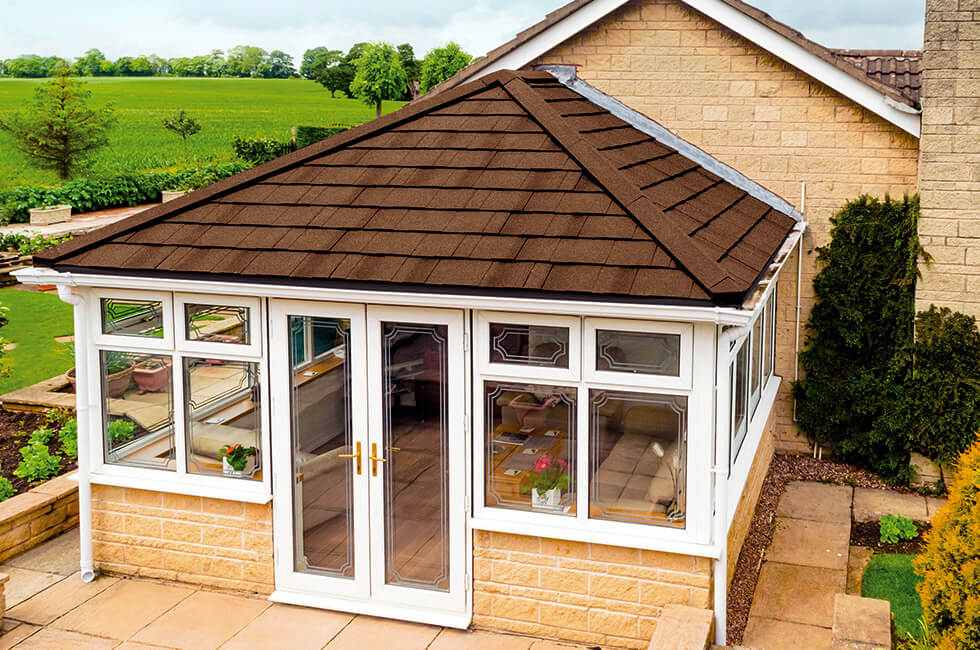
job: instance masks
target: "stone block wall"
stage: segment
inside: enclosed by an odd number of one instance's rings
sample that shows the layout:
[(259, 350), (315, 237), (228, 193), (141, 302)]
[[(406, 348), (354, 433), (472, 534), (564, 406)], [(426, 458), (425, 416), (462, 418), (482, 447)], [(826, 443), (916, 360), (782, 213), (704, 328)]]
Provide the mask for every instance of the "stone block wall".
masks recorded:
[(731, 583), (742, 547), (749, 531), (758, 501), (773, 457), (775, 439), (773, 431), (774, 413), (771, 413), (760, 440), (759, 445), (730, 525), (727, 540), (727, 584)]
[(935, 258), (932, 268), (923, 270), (923, 277), (917, 285), (917, 308), (925, 310), (931, 303), (980, 317), (980, 2), (976, 0), (927, 0), (927, 8), (923, 67), (921, 156), (919, 165), (922, 215), (919, 232), (926, 250)]
[(115, 487), (93, 485), (93, 554), (96, 566), (106, 572), (163, 579), (216, 587), (268, 594), (274, 589), (274, 572), (271, 504), (260, 505)]
[(77, 526), (78, 520), (78, 507), (77, 484), (65, 475), (43, 483), (27, 492), (12, 497), (0, 503), (0, 562), (24, 552), (61, 533)]
[(478, 628), (507, 631), (540, 637), (605, 647), (647, 648), (664, 607), (676, 603), (705, 609), (711, 606), (711, 561), (705, 558), (509, 534), (474, 531), (473, 624)]
[[(537, 63), (578, 64), (580, 77), (646, 115), (799, 207), (801, 202), (801, 180), (806, 182), (806, 214), (812, 226), (814, 246), (829, 242), (830, 217), (847, 201), (864, 193), (898, 196), (916, 191), (919, 152), (917, 139), (676, 0), (634, 0), (541, 57)], [(794, 376), (795, 293), (796, 255), (788, 261), (780, 284), (777, 374), (789, 380)], [(805, 452), (809, 445), (798, 433), (792, 419), (792, 401), (787, 380), (776, 406), (777, 447)], [(816, 271), (814, 254), (804, 255), (801, 320), (805, 321), (813, 301), (812, 279)], [(975, 86), (976, 80), (958, 84), (964, 90)]]

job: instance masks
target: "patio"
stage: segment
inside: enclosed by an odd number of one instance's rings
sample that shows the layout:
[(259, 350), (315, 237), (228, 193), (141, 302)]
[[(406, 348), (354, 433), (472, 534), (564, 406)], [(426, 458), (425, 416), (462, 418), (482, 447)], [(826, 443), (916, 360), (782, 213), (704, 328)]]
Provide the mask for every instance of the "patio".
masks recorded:
[(524, 637), (483, 632), (465, 632), (438, 627), (271, 603), (264, 598), (195, 588), (187, 585), (157, 581), (101, 576), (89, 584), (82, 583), (77, 574), (78, 540), (75, 529), (1, 565), (0, 571), (11, 576), (6, 586), (7, 609), (0, 638), (0, 649), (105, 649), (174, 648), (201, 650), (207, 648), (288, 648), (292, 650), (323, 648), (330, 650), (386, 648), (448, 650), (556, 650), (573, 646)]

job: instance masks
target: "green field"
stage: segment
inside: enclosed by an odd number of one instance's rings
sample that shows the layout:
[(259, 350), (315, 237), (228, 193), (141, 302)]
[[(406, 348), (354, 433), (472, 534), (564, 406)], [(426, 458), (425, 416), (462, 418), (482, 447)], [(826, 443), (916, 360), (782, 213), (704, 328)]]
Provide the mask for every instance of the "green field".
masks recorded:
[(17, 345), (5, 354), (4, 365), (8, 371), (0, 379), (0, 394), (28, 386), (65, 372), (74, 365), (71, 347), (56, 341), (54, 338), (73, 334), (73, 314), (71, 306), (61, 301), (56, 295), (10, 288), (0, 289), (0, 304), (8, 308), (7, 314), (8, 323), (0, 329), (0, 338)]
[[(110, 145), (96, 155), (88, 176), (104, 176), (122, 172), (190, 166), (198, 162), (219, 162), (233, 159), (231, 142), (235, 136), (259, 136), (287, 140), (292, 126), (305, 125), (359, 124), (373, 119), (374, 109), (356, 100), (330, 98), (328, 92), (317, 83), (305, 80), (148, 78), (95, 78), (84, 80), (92, 91), (94, 103), (112, 103), (118, 122), (110, 137)], [(5, 133), (0, 133), (0, 189), (27, 184), (58, 185), (57, 175), (30, 167)], [(33, 90), (42, 80), (0, 79), (0, 115), (19, 108), (31, 97)], [(202, 124), (202, 131), (191, 138), (186, 149), (178, 137), (162, 128), (161, 120), (181, 107)], [(401, 103), (389, 102), (384, 107), (386, 112), (396, 109)]]

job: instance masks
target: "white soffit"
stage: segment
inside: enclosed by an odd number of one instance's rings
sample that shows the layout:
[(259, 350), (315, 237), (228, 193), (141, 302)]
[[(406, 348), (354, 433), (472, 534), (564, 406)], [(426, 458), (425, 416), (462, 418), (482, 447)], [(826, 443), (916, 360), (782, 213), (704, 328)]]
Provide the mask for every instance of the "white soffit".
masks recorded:
[[(815, 55), (791, 40), (720, 0), (678, 0), (707, 16), (867, 109), (916, 137), (920, 137), (921, 119), (919, 112), (892, 100), (874, 88)], [(459, 85), (504, 69), (516, 70), (522, 68), (627, 3), (630, 0), (593, 0), (470, 76), (460, 80)]]

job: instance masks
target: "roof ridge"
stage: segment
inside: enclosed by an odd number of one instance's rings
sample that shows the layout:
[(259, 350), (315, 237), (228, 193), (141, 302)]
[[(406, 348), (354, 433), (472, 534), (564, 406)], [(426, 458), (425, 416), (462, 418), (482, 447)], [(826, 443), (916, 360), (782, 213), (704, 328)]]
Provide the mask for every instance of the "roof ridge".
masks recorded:
[(666, 216), (627, 175), (621, 172), (593, 145), (563, 122), (561, 116), (550, 107), (547, 102), (526, 83), (525, 78), (546, 76), (554, 78), (548, 73), (539, 72), (515, 76), (503, 84), (504, 89), (559, 143), (606, 192), (610, 194), (652, 239), (663, 247), (668, 254), (675, 259), (694, 281), (709, 293), (731, 275), (719, 263), (704, 252), (698, 242), (673, 224)]

